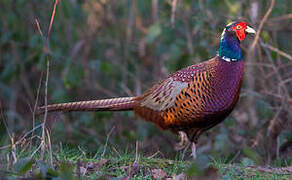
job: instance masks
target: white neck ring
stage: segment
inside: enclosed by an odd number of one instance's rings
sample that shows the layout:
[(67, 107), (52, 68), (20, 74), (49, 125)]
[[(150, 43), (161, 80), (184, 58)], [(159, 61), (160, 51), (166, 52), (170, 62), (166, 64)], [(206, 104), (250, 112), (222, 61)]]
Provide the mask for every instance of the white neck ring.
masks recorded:
[(221, 57), (221, 58), (226, 61), (229, 62), (234, 62), (239, 60), (237, 59), (235, 59), (224, 56)]

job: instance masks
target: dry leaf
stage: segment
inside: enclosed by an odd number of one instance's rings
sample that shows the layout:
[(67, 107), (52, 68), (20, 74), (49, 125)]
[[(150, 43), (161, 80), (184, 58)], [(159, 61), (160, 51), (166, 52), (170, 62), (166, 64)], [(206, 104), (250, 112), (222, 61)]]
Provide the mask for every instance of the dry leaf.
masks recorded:
[(108, 162), (108, 160), (106, 159), (102, 159), (100, 160), (96, 163), (92, 162), (89, 162), (87, 165), (87, 169), (90, 170), (98, 170), (103, 167), (104, 164)]
[(167, 176), (167, 175), (163, 170), (159, 169), (154, 169), (152, 170), (153, 176), (155, 179), (161, 179)]
[(81, 166), (79, 169), (80, 171), (80, 173), (83, 177), (87, 172), (87, 168), (85, 168)]
[(108, 159), (102, 159), (98, 161), (96, 168), (99, 169), (106, 163), (108, 162)]
[(287, 167), (281, 168), (282, 170), (287, 171), (290, 173), (292, 173), (292, 166)]
[(139, 164), (137, 162), (135, 163), (131, 166), (130, 165), (130, 169), (129, 176), (132, 177), (135, 173), (139, 172), (140, 168)]
[(177, 180), (187, 180), (187, 176), (183, 173), (180, 174), (176, 175), (175, 176), (174, 174), (172, 179)]

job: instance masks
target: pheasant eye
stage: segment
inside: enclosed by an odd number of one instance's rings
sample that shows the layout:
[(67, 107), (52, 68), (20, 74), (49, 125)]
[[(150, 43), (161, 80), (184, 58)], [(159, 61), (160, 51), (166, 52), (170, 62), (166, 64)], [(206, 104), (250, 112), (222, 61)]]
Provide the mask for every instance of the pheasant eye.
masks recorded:
[(237, 26), (236, 27), (237, 31), (238, 30), (242, 28), (242, 27), (243, 26), (239, 25)]

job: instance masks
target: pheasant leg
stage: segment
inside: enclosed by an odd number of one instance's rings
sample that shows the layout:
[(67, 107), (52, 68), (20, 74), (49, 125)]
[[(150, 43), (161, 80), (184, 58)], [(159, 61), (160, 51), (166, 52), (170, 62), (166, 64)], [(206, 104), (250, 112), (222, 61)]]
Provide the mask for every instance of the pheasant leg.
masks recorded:
[(192, 146), (192, 151), (191, 156), (194, 158), (192, 159), (196, 159), (196, 145), (193, 141)]
[(175, 145), (175, 149), (178, 150), (184, 149), (187, 148), (190, 142), (185, 132), (181, 131), (178, 132), (180, 138), (180, 142)]

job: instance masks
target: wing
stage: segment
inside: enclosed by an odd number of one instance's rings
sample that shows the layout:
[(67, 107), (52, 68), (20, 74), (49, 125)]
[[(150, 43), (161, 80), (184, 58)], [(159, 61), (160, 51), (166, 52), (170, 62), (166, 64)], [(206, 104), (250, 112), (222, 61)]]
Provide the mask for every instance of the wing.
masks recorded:
[(168, 78), (157, 85), (150, 89), (140, 101), (140, 106), (149, 108), (155, 111), (162, 111), (167, 109), (173, 106), (175, 101), (176, 96), (180, 93), (182, 89), (188, 86), (187, 82), (178, 81), (173, 79), (175, 78), (171, 77), (170, 77)]
[(172, 110), (176, 107), (178, 108), (174, 110), (178, 112), (184, 107), (180, 108), (180, 106), (184, 100), (189, 98), (187, 93), (185, 92), (190, 86), (194, 84), (194, 79), (204, 81), (201, 77), (203, 77), (207, 69), (211, 70), (210, 69), (210, 61), (213, 62), (211, 58), (211, 60), (184, 68), (172, 74), (166, 79), (155, 85), (144, 94), (136, 99), (139, 102), (135, 108), (134, 106), (134, 111), (139, 115), (145, 119), (153, 122), (162, 128), (167, 129), (169, 125), (182, 118), (178, 118), (178, 116), (182, 116), (182, 114), (175, 115), (175, 113), (168, 113)]

